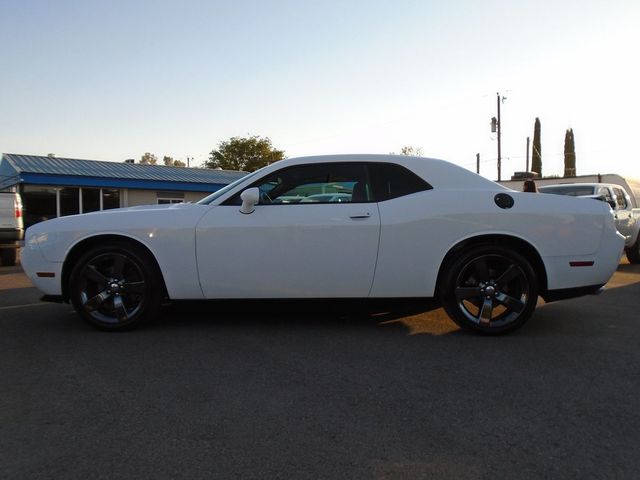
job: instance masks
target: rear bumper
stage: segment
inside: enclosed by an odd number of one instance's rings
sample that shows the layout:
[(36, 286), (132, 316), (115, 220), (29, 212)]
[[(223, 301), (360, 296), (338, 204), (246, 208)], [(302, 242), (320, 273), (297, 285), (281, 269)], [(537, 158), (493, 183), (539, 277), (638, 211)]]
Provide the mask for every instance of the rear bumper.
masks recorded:
[(623, 253), (624, 237), (613, 230), (613, 234), (606, 236), (597, 251), (592, 254), (547, 257), (543, 257), (547, 275), (547, 288), (549, 292), (567, 290), (567, 291), (584, 289), (588, 291), (593, 287), (597, 288), (607, 283), (618, 267), (620, 259)]
[(594, 285), (581, 287), (551, 290), (541, 294), (542, 298), (548, 303), (556, 301), (569, 299), (587, 295), (598, 295), (604, 291), (604, 283), (599, 285)]

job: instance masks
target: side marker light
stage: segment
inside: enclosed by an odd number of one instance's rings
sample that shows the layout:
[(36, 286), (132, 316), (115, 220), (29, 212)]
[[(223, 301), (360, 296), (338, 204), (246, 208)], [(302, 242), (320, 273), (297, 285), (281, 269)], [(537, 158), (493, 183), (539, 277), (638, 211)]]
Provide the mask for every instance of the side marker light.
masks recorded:
[(53, 278), (55, 277), (55, 273), (53, 272), (36, 272), (36, 276), (38, 277), (49, 278)]

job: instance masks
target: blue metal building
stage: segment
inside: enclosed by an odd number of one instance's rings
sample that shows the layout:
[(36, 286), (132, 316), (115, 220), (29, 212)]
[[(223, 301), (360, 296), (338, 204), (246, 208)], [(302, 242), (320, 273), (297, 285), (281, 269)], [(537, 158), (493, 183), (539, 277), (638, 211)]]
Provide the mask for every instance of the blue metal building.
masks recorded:
[(0, 189), (15, 189), (21, 193), (25, 210), (25, 223), (29, 225), (48, 218), (113, 208), (155, 203), (172, 203), (186, 201), (195, 201), (245, 175), (245, 172), (114, 162), (12, 154), (3, 154), (0, 163)]

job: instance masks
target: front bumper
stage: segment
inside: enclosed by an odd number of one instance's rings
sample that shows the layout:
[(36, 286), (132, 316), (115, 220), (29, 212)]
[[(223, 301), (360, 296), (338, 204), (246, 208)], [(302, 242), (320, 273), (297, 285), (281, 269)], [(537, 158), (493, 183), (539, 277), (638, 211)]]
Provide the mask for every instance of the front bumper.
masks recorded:
[(46, 295), (61, 295), (62, 291), (61, 286), (62, 262), (52, 262), (46, 259), (42, 253), (40, 248), (36, 242), (28, 242), (21, 251), (21, 262), (23, 269), (34, 285)]

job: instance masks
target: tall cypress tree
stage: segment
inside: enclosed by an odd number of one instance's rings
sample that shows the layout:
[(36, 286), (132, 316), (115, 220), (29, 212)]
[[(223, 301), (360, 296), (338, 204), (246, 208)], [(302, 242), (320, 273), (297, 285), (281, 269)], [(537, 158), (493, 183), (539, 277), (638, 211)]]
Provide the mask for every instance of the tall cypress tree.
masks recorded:
[(539, 174), (539, 176), (542, 176), (542, 170), (541, 147), (541, 125), (540, 121), (537, 116), (535, 120), (534, 130), (534, 134), (532, 150), (532, 159), (531, 170)]
[(576, 165), (575, 144), (573, 130), (571, 129), (567, 129), (565, 134), (564, 157), (565, 168), (564, 169), (564, 177), (571, 177), (576, 176)]

